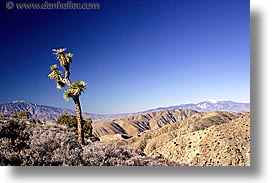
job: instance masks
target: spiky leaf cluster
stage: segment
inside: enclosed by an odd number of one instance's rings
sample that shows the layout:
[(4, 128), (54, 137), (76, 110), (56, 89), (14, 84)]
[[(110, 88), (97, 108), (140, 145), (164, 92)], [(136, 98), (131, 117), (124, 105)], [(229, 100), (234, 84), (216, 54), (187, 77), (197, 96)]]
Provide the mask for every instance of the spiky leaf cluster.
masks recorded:
[(72, 96), (72, 98), (75, 97), (79, 96), (85, 89), (87, 84), (83, 81), (77, 81), (73, 83), (71, 83), (71, 86), (70, 84), (69, 89), (65, 90), (63, 96), (65, 100), (69, 100)]
[(51, 65), (50, 68), (51, 71), (56, 71), (58, 68), (57, 64), (53, 64), (55, 65)]
[(51, 50), (55, 53), (54, 54), (58, 55), (59, 54), (64, 54), (64, 52), (65, 52), (67, 48), (61, 48), (59, 49), (53, 49)]
[(72, 90), (68, 89), (64, 91), (63, 98), (68, 101), (72, 96), (71, 91)]
[(73, 55), (72, 53), (69, 53), (65, 55), (65, 57), (68, 63), (72, 63), (72, 59)]
[(72, 60), (73, 54), (71, 53), (64, 54), (64, 53), (66, 50), (66, 48), (63, 48), (59, 49), (54, 49), (52, 50), (56, 56), (56, 59), (60, 61), (60, 65), (64, 67), (65, 67), (69, 66), (72, 62)]
[(64, 55), (64, 53), (66, 50), (66, 48), (63, 48), (59, 49), (52, 49), (53, 53), (56, 55), (56, 59), (60, 59), (58, 58), (62, 55)]
[(57, 84), (57, 88), (60, 89), (63, 87), (64, 87), (63, 77), (61, 72), (62, 71), (58, 70), (58, 66), (55, 64), (51, 66), (50, 65), (50, 69), (52, 72), (47, 76), (51, 79), (55, 79)]

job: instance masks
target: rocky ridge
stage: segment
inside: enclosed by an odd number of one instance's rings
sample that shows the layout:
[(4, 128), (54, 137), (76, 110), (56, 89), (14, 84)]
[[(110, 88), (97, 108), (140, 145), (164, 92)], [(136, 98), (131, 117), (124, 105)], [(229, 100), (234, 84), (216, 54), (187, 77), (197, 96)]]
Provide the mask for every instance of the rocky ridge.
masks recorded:
[(172, 160), (181, 163), (193, 166), (250, 166), (250, 113), (214, 112), (208, 113), (196, 113), (185, 119), (164, 126), (158, 129), (144, 131), (130, 138), (125, 138), (119, 134), (103, 136), (99, 138), (105, 142), (120, 146), (134, 147), (139, 148), (145, 152), (145, 154), (152, 156), (158, 155)]
[(153, 130), (158, 129), (168, 124), (175, 123), (175, 122), (183, 120), (197, 113), (197, 111), (191, 110), (180, 109), (176, 109), (174, 110), (160, 111), (152, 112), (145, 114), (141, 114), (130, 116), (129, 117), (116, 119), (105, 122), (98, 123), (93, 126), (93, 131), (96, 136), (100, 137), (106, 135), (122, 134), (125, 136), (123, 137), (137, 135), (144, 131), (149, 130)]

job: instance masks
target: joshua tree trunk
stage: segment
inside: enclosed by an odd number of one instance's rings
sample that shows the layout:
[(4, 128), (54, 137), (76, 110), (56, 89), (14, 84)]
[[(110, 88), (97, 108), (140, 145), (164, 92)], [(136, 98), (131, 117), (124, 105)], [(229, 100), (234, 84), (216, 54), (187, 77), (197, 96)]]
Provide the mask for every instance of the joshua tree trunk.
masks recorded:
[(73, 99), (75, 104), (76, 110), (76, 115), (78, 127), (77, 126), (78, 132), (78, 143), (82, 145), (84, 145), (84, 136), (83, 125), (83, 121), (81, 109), (79, 98), (79, 96), (78, 96), (74, 98)]

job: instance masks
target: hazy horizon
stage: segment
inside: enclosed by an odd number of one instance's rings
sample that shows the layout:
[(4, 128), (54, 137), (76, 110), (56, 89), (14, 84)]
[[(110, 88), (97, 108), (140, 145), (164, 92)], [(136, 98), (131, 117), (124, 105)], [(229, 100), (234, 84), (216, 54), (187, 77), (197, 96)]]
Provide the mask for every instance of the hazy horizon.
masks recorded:
[(165, 1), (124, 1), (120, 0), (115, 2), (103, 1), (98, 1), (101, 5), (101, 10), (8, 10), (4, 8), (0, 17), (2, 27), (0, 31), (3, 36), (1, 46), (2, 66), (1, 70), (2, 86), (0, 90), (0, 103), (23, 99), (39, 104), (64, 108), (74, 109), (73, 101), (66, 102), (63, 98), (63, 90), (58, 91), (54, 82), (48, 79), (47, 75), (50, 73), (49, 66), (58, 63), (50, 50), (54, 48), (65, 48), (74, 54), (71, 70), (71, 81), (84, 80), (87, 84), (87, 89), (80, 97), (83, 111), (101, 114), (112, 114), (142, 111), (154, 108), (199, 102), (212, 98), (216, 100), (227, 100), (250, 103), (250, 7), (249, 0), (233, 0), (229, 2), (216, 0), (207, 1), (203, 0), (186, 1), (178, 0), (169, 2)]
[[(101, 114), (121, 114), (132, 113), (136, 113), (145, 111), (159, 108), (163, 108), (168, 107), (181, 105), (186, 104), (197, 104), (201, 102), (211, 102), (211, 100), (214, 100), (218, 102), (224, 101), (227, 102), (229, 101), (239, 103), (249, 103), (250, 105), (250, 101), (242, 101), (224, 100), (206, 99), (205, 100), (193, 102), (181, 103), (168, 105), (166, 106), (157, 106), (150, 108), (142, 109), (138, 111), (128, 111), (117, 113), (96, 113), (92, 111), (86, 111), (82, 109), (82, 112), (88, 113)], [(44, 104), (35, 103), (31, 101), (22, 99), (24, 100), (14, 100), (2, 103), (0, 103), (0, 105), (3, 104), (14, 102), (23, 102), (21, 101), (29, 102), (34, 104), (46, 106), (59, 108), (63, 108), (68, 109), (75, 110), (75, 107), (72, 106), (71, 108), (65, 106), (65, 107), (60, 106), (56, 106)]]

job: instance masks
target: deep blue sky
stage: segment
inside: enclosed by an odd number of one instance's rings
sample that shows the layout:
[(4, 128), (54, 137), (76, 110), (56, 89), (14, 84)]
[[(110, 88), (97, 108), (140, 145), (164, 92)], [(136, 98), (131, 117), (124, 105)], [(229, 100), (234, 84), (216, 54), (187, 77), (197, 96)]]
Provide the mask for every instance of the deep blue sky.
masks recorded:
[(101, 3), (101, 10), (6, 10), (5, 1), (1, 1), (1, 27), (0, 31), (1, 35), (1, 74), (0, 103), (25, 99), (40, 104), (62, 107), (74, 108), (73, 102), (63, 100), (63, 91), (58, 91), (55, 87), (55, 83), (47, 78), (49, 71), (48, 67), (57, 62), (50, 49), (64, 47), (74, 54), (73, 62), (71, 66), (71, 81), (82, 80), (87, 82), (87, 90), (81, 97), (83, 111), (98, 113), (116, 113), (133, 112), (158, 107), (200, 101), (210, 98), (221, 100), (231, 100), (243, 102), (249, 102), (250, 98), (250, 13), (249, 0), (203, 0), (151, 1), (147, 0), (111, 1), (92, 1)]

